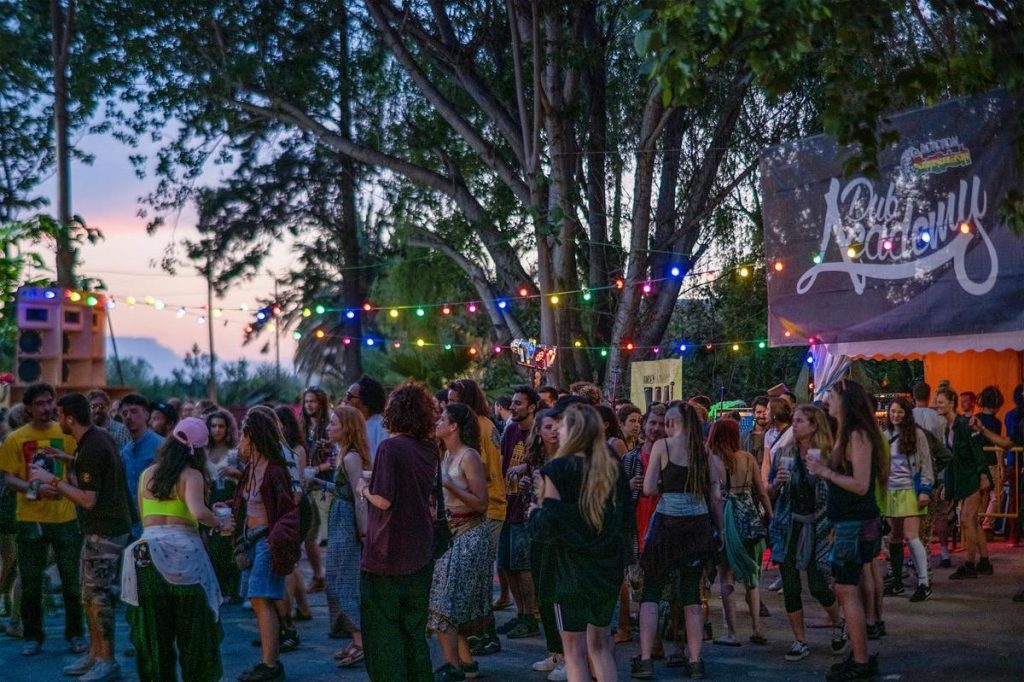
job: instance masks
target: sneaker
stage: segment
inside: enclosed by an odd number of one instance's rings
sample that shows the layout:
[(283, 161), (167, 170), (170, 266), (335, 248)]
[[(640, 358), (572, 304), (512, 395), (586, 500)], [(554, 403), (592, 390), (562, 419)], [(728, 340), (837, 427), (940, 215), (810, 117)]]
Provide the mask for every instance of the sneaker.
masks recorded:
[(993, 567), (989, 559), (985, 558), (980, 560), (977, 565), (976, 569), (977, 575), (986, 575), (990, 576), (994, 574)]
[(23, 628), (20, 622), (12, 620), (8, 624), (4, 630), (4, 634), (8, 637), (19, 639), (23, 637)]
[(72, 637), (69, 641), (69, 649), (72, 653), (79, 654), (83, 654), (89, 650), (89, 645), (86, 639), (82, 637)]
[(876, 622), (876, 626), (879, 636), (883, 637), (887, 636), (886, 626), (884, 621), (880, 620)]
[(86, 654), (72, 663), (63, 668), (63, 674), (67, 676), (77, 677), (85, 674), (96, 665), (97, 659), (89, 654)]
[(325, 589), (325, 579), (322, 577), (313, 577), (310, 582), (306, 589), (307, 593), (313, 594), (314, 593), (323, 592)]
[(21, 652), (22, 656), (30, 657), (38, 655), (42, 652), (42, 646), (41, 642), (34, 640), (27, 640)]
[(479, 664), (476, 660), (470, 663), (460, 661), (460, 668), (466, 679), (476, 679), (479, 675)]
[(631, 664), (630, 677), (637, 679), (654, 679), (654, 669), (653, 660), (649, 659), (641, 659), (639, 655), (631, 659)]
[(769, 610), (763, 602), (760, 605), (760, 617), (770, 617), (770, 613)]
[(704, 624), (704, 633), (703, 637), (704, 641), (712, 641), (714, 638), (712, 625), (709, 621)]
[(516, 626), (506, 634), (509, 639), (518, 639), (541, 636), (540, 629), (535, 617), (531, 615), (527, 614), (520, 618)]
[(113, 682), (121, 679), (121, 671), (119, 665), (115, 662), (97, 661), (95, 665), (86, 674), (79, 678), (83, 682)]
[(833, 655), (841, 655), (847, 652), (849, 646), (847, 629), (845, 620), (842, 620), (832, 628), (831, 647), (831, 651)]
[(939, 566), (942, 568), (950, 568), (951, 566), (951, 562), (950, 558), (941, 558), (940, 561)]
[(871, 663), (858, 663), (850, 659), (848, 663), (846, 661), (838, 670), (830, 671), (826, 676), (827, 682), (868, 682), (876, 675), (872, 671), (872, 667)]
[(460, 669), (456, 668), (447, 662), (445, 665), (434, 671), (434, 678), (435, 682), (460, 682), (465, 680), (466, 678), (465, 674)]
[(291, 652), (300, 647), (300, 639), (296, 630), (288, 630), (286, 629), (281, 631), (279, 639), (279, 648), (280, 652), (285, 653)]
[(777, 579), (767, 587), (767, 591), (777, 592), (781, 591), (783, 586), (783, 582), (781, 577)]
[(285, 679), (285, 676), (283, 664), (279, 661), (274, 667), (270, 667), (261, 662), (249, 670), (242, 673), (237, 679), (241, 682), (277, 682)]
[(877, 623), (872, 624), (867, 624), (866, 627), (867, 636), (868, 640), (878, 640), (882, 637)]
[(503, 635), (507, 634), (513, 629), (517, 626), (519, 621), (522, 616), (516, 616), (505, 622), (503, 625), (496, 627), (496, 632)]
[(806, 643), (797, 640), (793, 642), (790, 650), (785, 655), (785, 660), (792, 662), (798, 661), (803, 659), (810, 655), (810, 650)]
[(948, 577), (952, 580), (969, 579), (973, 579), (977, 578), (977, 572), (975, 567), (965, 564), (961, 566)]
[(546, 680), (549, 682), (567, 682), (567, 675), (564, 663), (561, 663), (546, 676)]
[(912, 602), (923, 602), (930, 598), (932, 591), (929, 585), (918, 585), (914, 593), (910, 596), (909, 601)]
[(694, 679), (703, 679), (705, 672), (703, 659), (699, 659), (695, 662), (687, 662), (686, 668), (689, 678)]
[(563, 664), (563, 658), (561, 654), (553, 653), (544, 659), (533, 663), (531, 669), (537, 672), (550, 672), (559, 666)]
[(495, 637), (486, 635), (479, 638), (477, 644), (470, 649), (471, 654), (475, 657), (497, 654), (501, 652), (501, 642)]
[(905, 592), (905, 586), (901, 583), (891, 583), (886, 585), (883, 592), (884, 596), (902, 596)]

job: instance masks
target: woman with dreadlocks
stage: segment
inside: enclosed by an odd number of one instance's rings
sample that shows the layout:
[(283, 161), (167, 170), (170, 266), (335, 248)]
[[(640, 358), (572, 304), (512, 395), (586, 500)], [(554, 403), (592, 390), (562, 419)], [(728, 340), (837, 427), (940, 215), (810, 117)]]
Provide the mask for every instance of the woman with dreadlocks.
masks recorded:
[(714, 538), (713, 527), (722, 538), (721, 497), (721, 481), (725, 478), (720, 460), (710, 457), (704, 442), (700, 420), (692, 405), (681, 403), (670, 408), (665, 415), (667, 438), (654, 444), (643, 482), (643, 494), (647, 496), (661, 494), (640, 561), (645, 581), (640, 610), (641, 655), (633, 660), (631, 675), (640, 679), (653, 677), (652, 654), (658, 619), (658, 606), (670, 575), (677, 570), (679, 574), (679, 600), (683, 606), (688, 654), (686, 666), (690, 678), (703, 677), (704, 667), (701, 652), (704, 625), (701, 610), (701, 579), (706, 562), (713, 561), (721, 547), (721, 541)]

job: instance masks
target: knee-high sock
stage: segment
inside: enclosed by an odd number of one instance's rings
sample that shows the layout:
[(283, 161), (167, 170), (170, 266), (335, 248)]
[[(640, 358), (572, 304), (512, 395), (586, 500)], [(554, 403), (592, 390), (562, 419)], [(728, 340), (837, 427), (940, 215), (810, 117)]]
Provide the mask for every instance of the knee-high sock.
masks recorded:
[(920, 585), (925, 585), (929, 584), (928, 569), (928, 555), (925, 546), (920, 538), (914, 538), (909, 541), (909, 547), (911, 558), (916, 570), (918, 583)]
[(889, 580), (896, 584), (902, 583), (903, 575), (903, 564), (904, 542), (889, 542), (889, 555), (890, 571)]

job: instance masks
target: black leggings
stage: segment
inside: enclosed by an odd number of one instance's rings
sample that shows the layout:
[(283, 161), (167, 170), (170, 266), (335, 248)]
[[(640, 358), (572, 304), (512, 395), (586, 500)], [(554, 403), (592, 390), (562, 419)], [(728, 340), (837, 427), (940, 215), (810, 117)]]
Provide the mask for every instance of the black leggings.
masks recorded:
[[(799, 534), (799, 526), (795, 521), (790, 536), (785, 560), (780, 566), (780, 572), (783, 583), (784, 606), (787, 613), (792, 613), (802, 610), (801, 583), (799, 572), (796, 566), (796, 547)], [(811, 595), (825, 608), (829, 608), (836, 603), (836, 598), (825, 577), (818, 568), (813, 556), (806, 570)]]
[(684, 606), (699, 605), (701, 601), (701, 583), (704, 566), (702, 561), (696, 560), (689, 562), (679, 562), (674, 566), (669, 566), (657, 581), (645, 579), (641, 603), (658, 603), (664, 599), (664, 592), (670, 578), (677, 572), (678, 576), (677, 585), (677, 601)]

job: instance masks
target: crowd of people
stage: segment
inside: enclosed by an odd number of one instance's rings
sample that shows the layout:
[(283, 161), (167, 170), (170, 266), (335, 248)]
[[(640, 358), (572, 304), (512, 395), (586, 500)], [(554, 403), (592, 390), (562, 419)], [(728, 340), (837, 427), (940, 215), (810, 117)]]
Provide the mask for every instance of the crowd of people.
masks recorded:
[[(785, 611), (793, 639), (784, 660), (798, 662), (812, 652), (803, 612), (801, 575), (831, 625), (827, 650), (841, 659), (828, 673), (828, 680), (868, 680), (879, 672), (868, 642), (886, 636), (883, 596), (905, 594), (904, 560), (914, 568), (913, 603), (931, 598), (930, 537), (939, 536), (939, 567), (951, 567), (949, 540), (958, 526), (967, 556), (948, 579), (973, 579), (993, 573), (981, 517), (1002, 505), (1001, 467), (986, 447), (1024, 445), (1024, 395), (1015, 390), (1016, 407), (999, 420), (1003, 397), (995, 386), (976, 394), (918, 383), (911, 397), (895, 396), (879, 421), (874, 398), (855, 380), (839, 380), (820, 404), (801, 404), (783, 387), (751, 401), (752, 421), (727, 411), (710, 418), (711, 401), (702, 396), (644, 407), (608, 403), (597, 385), (579, 381), (568, 390), (522, 385), (490, 402), (476, 380), (460, 378), (435, 394), (411, 380), (389, 391), (366, 375), (334, 402), (319, 386), (305, 389), (298, 405), (259, 405), (237, 414), (206, 400), (157, 402), (132, 393), (113, 403), (103, 390), (60, 395), (47, 384), (32, 384), (6, 419), (9, 430), (0, 446), (0, 590), (9, 619), (5, 634), (23, 639), (23, 656), (42, 654), (44, 573), (53, 559), (61, 582), (67, 646), (81, 656), (63, 670), (87, 682), (120, 679), (115, 641), (117, 600), (123, 600), (140, 680), (221, 680), (221, 607), (242, 603), (255, 614), (260, 657), (239, 681), (284, 680), (283, 655), (301, 644), (295, 622), (313, 619), (307, 594), (325, 591), (329, 637), (351, 640), (333, 656), (340, 668), (364, 667), (370, 679), (449, 682), (484, 675), (480, 659), (502, 650), (502, 639), (543, 637), (548, 655), (529, 666), (552, 681), (617, 680), (614, 647), (638, 631), (640, 653), (629, 663), (632, 678), (652, 679), (657, 659), (695, 679), (705, 677), (704, 645), (769, 647), (762, 625), (761, 572), (767, 560), (778, 567)], [(717, 580), (726, 631), (715, 638), (707, 598)], [(741, 639), (733, 595), (738, 583), (743, 585), (751, 635)], [(444, 663), (432, 667), (427, 636), (435, 637)], [(313, 574), (308, 584), (297, 566), (304, 551)], [(516, 615), (498, 626), (494, 613), (513, 605)]]

